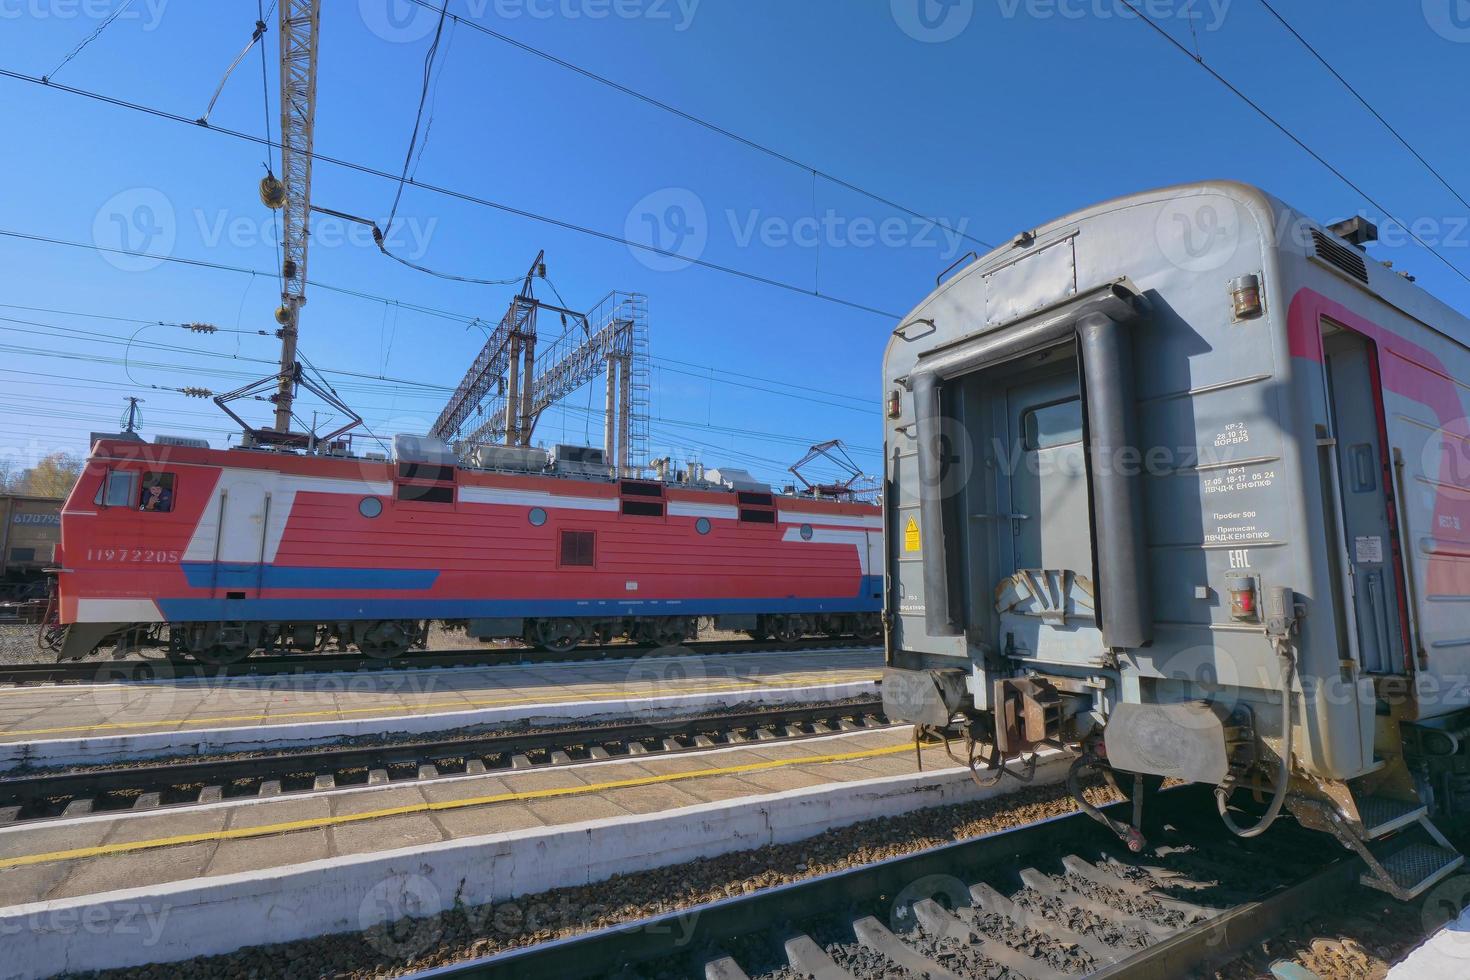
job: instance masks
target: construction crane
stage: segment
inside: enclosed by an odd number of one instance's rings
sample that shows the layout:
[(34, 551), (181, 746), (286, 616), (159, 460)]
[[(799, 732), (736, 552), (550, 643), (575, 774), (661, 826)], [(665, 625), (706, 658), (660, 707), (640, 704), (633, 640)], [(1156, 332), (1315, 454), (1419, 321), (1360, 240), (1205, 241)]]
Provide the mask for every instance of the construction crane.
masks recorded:
[[(268, 172), (260, 184), (260, 198), (266, 206), (282, 212), (281, 267), (281, 303), (275, 314), (281, 345), (278, 373), (215, 397), (214, 402), (242, 426), (251, 445), (315, 449), (320, 442), (329, 445), (338, 437), (363, 421), (330, 390), (312, 380), (302, 371), (297, 352), (300, 310), (306, 299), (307, 267), (320, 13), (321, 0), (281, 0), (279, 7), (281, 129), (281, 177)], [(292, 432), (293, 404), (297, 387), (304, 387), (348, 418), (346, 423), (326, 435)], [(266, 397), (274, 406), (274, 430), (254, 428), (229, 407), (229, 402)]]
[(275, 431), (285, 434), (291, 430), (292, 406), (297, 375), (296, 354), (301, 306), (305, 303), (317, 69), (320, 0), (280, 0), (279, 13), (281, 129), (281, 179), (285, 189), (281, 205), (283, 225), (282, 244), (282, 284), (281, 305), (276, 314), (282, 343), (275, 406)]

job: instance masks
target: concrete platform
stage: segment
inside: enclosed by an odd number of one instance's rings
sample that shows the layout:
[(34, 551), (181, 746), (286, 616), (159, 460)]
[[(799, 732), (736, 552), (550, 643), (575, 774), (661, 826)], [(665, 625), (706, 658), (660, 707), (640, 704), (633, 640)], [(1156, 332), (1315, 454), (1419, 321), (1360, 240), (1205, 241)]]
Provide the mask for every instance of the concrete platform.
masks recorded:
[[(1457, 916), (1446, 921), (1388, 972), (1386, 980), (1461, 980), (1470, 975), (1470, 907), (1465, 907)], [(1421, 900), (1427, 925), (1432, 921), (1442, 921), (1446, 914), (1452, 914), (1470, 898), (1470, 875), (1454, 875), (1430, 890)]]
[(497, 666), (251, 678), (156, 680), (0, 690), (0, 771), (23, 765), (70, 764), (158, 756), (308, 745), (368, 734), (415, 733), (473, 726), (629, 717), (713, 709), (740, 703), (776, 703), (843, 698), (874, 693), (881, 671), (881, 650), (824, 650), (805, 652), (644, 657), (633, 660), (529, 666)]
[[(0, 933), (6, 944), (0, 975), (21, 976), (168, 961), (317, 935), (365, 929), (405, 914), (426, 915), (448, 908), (456, 899), (476, 905), (773, 843), (798, 840), (847, 823), (1010, 791), (1010, 780), (983, 792), (938, 747), (924, 750), (926, 771), (919, 773), (907, 727), (659, 757), (584, 763), (551, 771), (458, 777), (412, 787), (351, 788), (308, 797), (217, 803), (162, 813), (104, 814), (0, 830)], [(1036, 780), (1052, 783), (1065, 777), (1065, 759), (1044, 759)]]

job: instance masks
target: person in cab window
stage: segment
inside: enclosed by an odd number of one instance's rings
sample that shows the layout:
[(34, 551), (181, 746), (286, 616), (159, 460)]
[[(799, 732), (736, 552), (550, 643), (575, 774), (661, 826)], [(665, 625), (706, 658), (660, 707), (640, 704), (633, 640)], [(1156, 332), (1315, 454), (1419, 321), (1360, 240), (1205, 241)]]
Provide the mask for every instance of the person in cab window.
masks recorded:
[(145, 511), (151, 511), (164, 512), (171, 511), (172, 505), (172, 495), (170, 489), (160, 484), (154, 484), (144, 490), (143, 499), (139, 509)]

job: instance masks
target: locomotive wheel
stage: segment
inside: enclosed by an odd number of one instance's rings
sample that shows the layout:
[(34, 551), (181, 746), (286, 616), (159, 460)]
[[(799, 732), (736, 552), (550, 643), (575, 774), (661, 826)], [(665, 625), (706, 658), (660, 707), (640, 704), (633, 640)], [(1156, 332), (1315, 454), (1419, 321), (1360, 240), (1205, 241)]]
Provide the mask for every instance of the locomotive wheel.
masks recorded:
[(406, 653), (411, 644), (410, 637), (398, 623), (386, 621), (372, 624), (358, 637), (356, 645), (361, 653), (373, 659), (382, 660), (392, 659)]
[(689, 632), (687, 621), (676, 618), (665, 618), (657, 621), (649, 627), (650, 638), (657, 646), (675, 646), (681, 644), (688, 638)]
[(200, 642), (198, 646), (188, 650), (189, 655), (199, 662), (211, 666), (225, 666), (239, 662), (249, 657), (255, 651), (257, 638), (247, 625), (239, 622), (224, 622), (207, 625), (192, 638)]
[(769, 630), (774, 639), (783, 644), (789, 644), (797, 642), (804, 636), (804, 625), (799, 616), (773, 616), (769, 621)]
[(570, 652), (583, 640), (585, 633), (581, 624), (572, 619), (546, 619), (537, 621), (534, 628), (536, 645), (544, 651), (559, 654)]

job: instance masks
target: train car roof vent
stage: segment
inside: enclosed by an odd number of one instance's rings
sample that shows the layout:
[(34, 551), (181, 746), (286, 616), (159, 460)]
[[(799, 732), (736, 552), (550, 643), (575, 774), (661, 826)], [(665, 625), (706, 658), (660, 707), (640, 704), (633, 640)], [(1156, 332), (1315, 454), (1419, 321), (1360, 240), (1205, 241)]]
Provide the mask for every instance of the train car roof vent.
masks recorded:
[(1344, 245), (1315, 228), (1311, 232), (1317, 258), (1347, 275), (1363, 283), (1369, 283), (1368, 271), (1363, 255), (1355, 249)]
[(1379, 237), (1377, 226), (1361, 216), (1354, 217), (1328, 225), (1326, 229), (1361, 250), (1369, 243), (1378, 241)]

